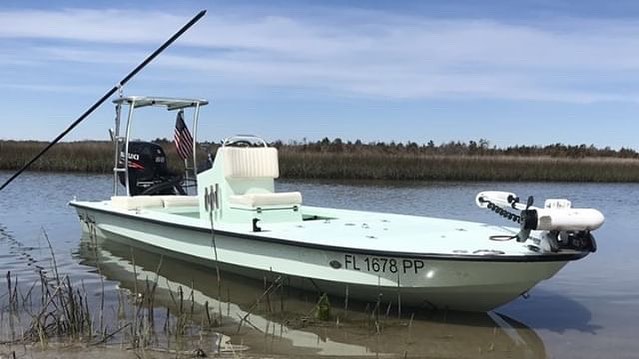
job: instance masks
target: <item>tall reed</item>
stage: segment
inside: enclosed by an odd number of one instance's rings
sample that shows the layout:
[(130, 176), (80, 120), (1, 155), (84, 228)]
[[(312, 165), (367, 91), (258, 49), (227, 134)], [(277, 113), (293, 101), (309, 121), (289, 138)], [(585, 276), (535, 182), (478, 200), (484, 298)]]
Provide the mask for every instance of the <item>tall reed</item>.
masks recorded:
[[(281, 178), (318, 179), (397, 180), (452, 181), (551, 181), (574, 182), (639, 182), (639, 157), (635, 151), (624, 149), (618, 151), (576, 147), (555, 147), (534, 150), (524, 147), (515, 149), (475, 149), (462, 145), (434, 147), (400, 146), (394, 144), (358, 145), (347, 144), (307, 145), (275, 143), (279, 150)], [(33, 171), (59, 171), (97, 173), (111, 173), (113, 166), (113, 147), (109, 141), (83, 141), (58, 144), (32, 166)], [(0, 141), (0, 170), (15, 170), (32, 158), (46, 143), (31, 141)], [(182, 165), (171, 142), (160, 140), (169, 160), (169, 167), (176, 171), (181, 171)], [(206, 144), (207, 150), (199, 150), (198, 159), (202, 164), (207, 158), (207, 151), (214, 155), (217, 145)]]
[(639, 182), (639, 160), (614, 158), (586, 158), (580, 159), (541, 157), (497, 156), (438, 155), (376, 154), (324, 153), (292, 152), (281, 151), (280, 162), (282, 176), (288, 178), (378, 180), (460, 181), (551, 181), (574, 182)]

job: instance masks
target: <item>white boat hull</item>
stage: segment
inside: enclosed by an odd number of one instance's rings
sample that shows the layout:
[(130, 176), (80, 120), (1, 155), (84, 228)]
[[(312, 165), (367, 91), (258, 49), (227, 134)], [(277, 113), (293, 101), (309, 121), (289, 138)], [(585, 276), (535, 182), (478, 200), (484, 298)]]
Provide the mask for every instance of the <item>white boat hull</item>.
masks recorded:
[(378, 252), (342, 250), (317, 246), (302, 246), (226, 232), (219, 232), (213, 237), (210, 230), (159, 220), (152, 220), (131, 214), (125, 215), (119, 212), (93, 208), (76, 203), (70, 203), (77, 208), (84, 232), (106, 238), (119, 237), (192, 258), (196, 262), (258, 278), (285, 276), (292, 286), (318, 290), (332, 294), (370, 302), (376, 302), (380, 296), (384, 303), (401, 301), (401, 306), (426, 306), (435, 309), (446, 309), (476, 311), (488, 311), (514, 299), (541, 281), (551, 277), (571, 259), (559, 256), (551, 258), (513, 260), (508, 258), (501, 260), (460, 257), (442, 257), (393, 253), (392, 257)]

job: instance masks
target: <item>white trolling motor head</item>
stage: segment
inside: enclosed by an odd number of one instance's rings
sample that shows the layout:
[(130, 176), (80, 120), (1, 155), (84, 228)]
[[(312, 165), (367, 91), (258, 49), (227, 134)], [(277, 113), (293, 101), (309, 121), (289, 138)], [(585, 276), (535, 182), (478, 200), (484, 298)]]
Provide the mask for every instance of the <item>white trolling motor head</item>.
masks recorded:
[[(516, 235), (517, 241), (524, 242), (528, 239), (532, 230), (544, 231), (545, 237), (549, 238), (549, 245), (554, 252), (562, 248), (596, 251), (596, 245), (594, 238), (590, 232), (599, 228), (604, 222), (605, 218), (601, 212), (592, 208), (572, 208), (572, 203), (566, 199), (546, 199), (543, 208), (533, 207), (534, 198), (529, 196), (526, 204), (520, 203), (518, 196), (514, 193), (497, 191), (483, 191), (476, 196), (476, 204), (482, 208), (487, 208), (515, 222), (520, 224), (521, 231)], [(506, 208), (521, 210), (520, 214), (509, 212)]]

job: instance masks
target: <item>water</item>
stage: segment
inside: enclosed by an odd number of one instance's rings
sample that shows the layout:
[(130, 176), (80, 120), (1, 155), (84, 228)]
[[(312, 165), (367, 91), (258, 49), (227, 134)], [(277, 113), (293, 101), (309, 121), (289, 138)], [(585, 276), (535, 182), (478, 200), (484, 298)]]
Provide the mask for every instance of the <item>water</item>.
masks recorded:
[[(532, 194), (541, 201), (545, 198), (568, 198), (577, 206), (590, 206), (600, 209), (606, 216), (606, 224), (596, 232), (599, 251), (583, 260), (570, 264), (550, 280), (542, 283), (532, 290), (529, 299), (521, 298), (488, 314), (417, 313), (411, 322), (407, 312), (399, 321), (394, 315), (384, 316), (382, 332), (378, 335), (364, 307), (353, 307), (347, 314), (336, 309), (337, 315), (348, 316), (339, 323), (317, 324), (304, 318), (315, 301), (314, 294), (293, 292), (284, 304), (270, 303), (273, 307), (286, 306), (286, 313), (268, 310), (263, 303), (253, 306), (266, 284), (225, 274), (223, 296), (215, 291), (216, 276), (208, 269), (175, 259), (165, 258), (160, 273), (163, 286), (157, 302), (157, 307), (170, 306), (169, 291), (180, 285), (193, 288), (198, 304), (208, 300), (212, 308), (221, 307), (224, 315), (219, 331), (231, 337), (231, 343), (247, 345), (251, 354), (316, 355), (348, 355), (365, 356), (379, 354), (446, 357), (635, 357), (639, 347), (635, 332), (639, 318), (639, 244), (636, 233), (639, 228), (636, 200), (639, 196), (639, 184), (481, 183), (370, 183), (279, 181), (278, 190), (301, 190), (305, 204), (454, 218), (502, 224), (502, 219), (474, 205), (474, 197), (478, 191), (493, 189), (512, 191), (523, 197)], [(6, 299), (6, 270), (16, 275), (24, 285), (38, 280), (38, 268), (50, 268), (52, 259), (43, 232), (51, 239), (59, 271), (84, 284), (88, 293), (96, 300), (104, 294), (105, 303), (116, 308), (120, 291), (132, 291), (134, 286), (132, 260), (136, 262), (138, 279), (154, 275), (159, 255), (135, 248), (135, 258), (131, 258), (132, 248), (109, 240), (91, 249), (82, 241), (77, 216), (66, 203), (75, 196), (83, 200), (108, 198), (111, 194), (112, 176), (26, 173), (0, 193), (0, 267), (4, 273), (0, 282), (0, 305)], [(245, 323), (241, 332), (236, 335), (239, 318), (251, 310), (250, 325)], [(10, 174), (0, 172), (0, 182)]]

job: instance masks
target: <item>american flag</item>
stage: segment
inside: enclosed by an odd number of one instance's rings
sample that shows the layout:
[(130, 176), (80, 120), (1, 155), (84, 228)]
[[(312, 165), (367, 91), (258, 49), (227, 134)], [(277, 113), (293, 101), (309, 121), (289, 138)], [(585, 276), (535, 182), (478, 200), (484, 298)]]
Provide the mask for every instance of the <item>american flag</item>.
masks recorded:
[(177, 114), (175, 128), (174, 136), (174, 140), (178, 154), (184, 161), (191, 156), (192, 149), (193, 139), (184, 121), (184, 113), (181, 109)]

